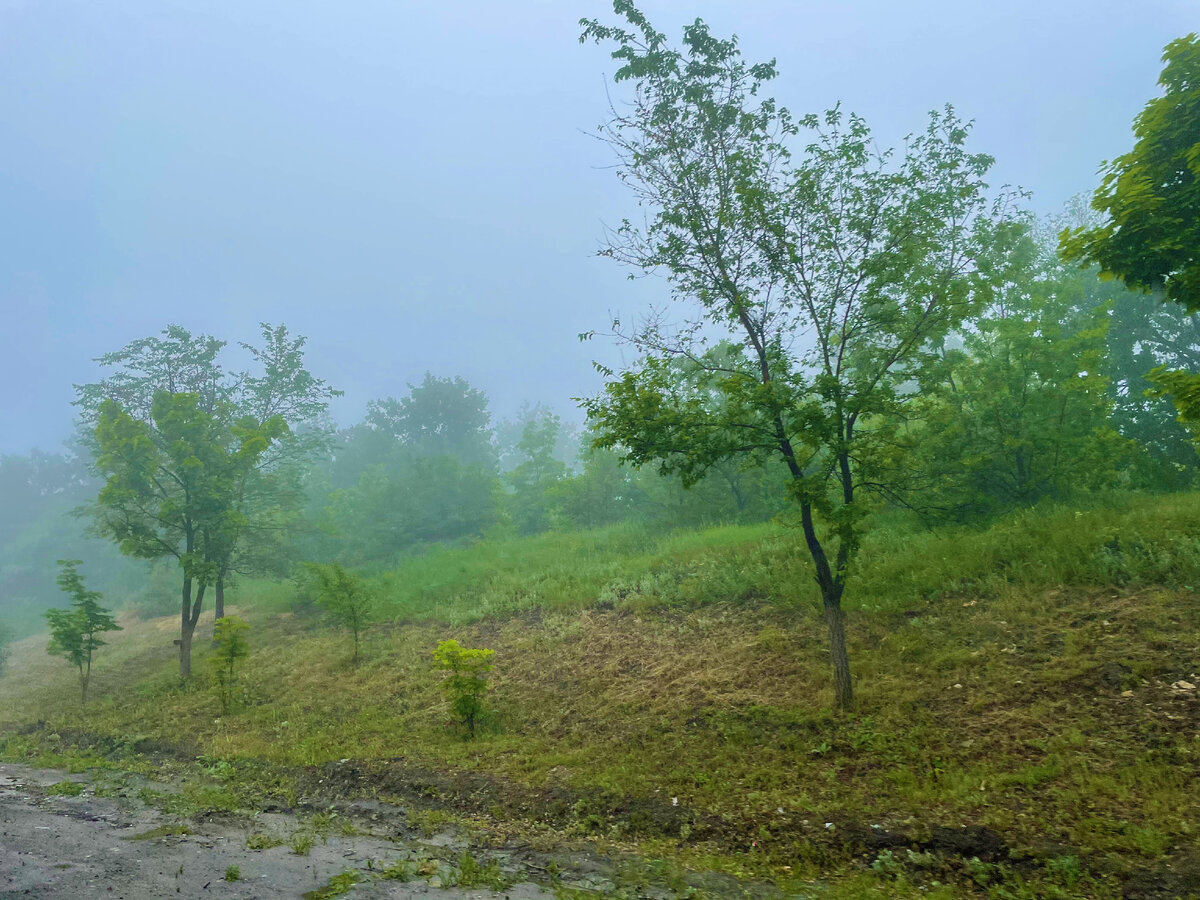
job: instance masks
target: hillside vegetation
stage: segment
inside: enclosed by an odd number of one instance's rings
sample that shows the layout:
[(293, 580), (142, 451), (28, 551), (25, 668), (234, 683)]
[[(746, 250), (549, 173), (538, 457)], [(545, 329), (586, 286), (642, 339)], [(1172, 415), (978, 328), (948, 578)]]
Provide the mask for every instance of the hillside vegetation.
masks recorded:
[[(398, 801), (417, 822), (455, 822), (503, 841), (559, 846), (588, 841), (693, 869), (714, 869), (816, 896), (1172, 897), (1196, 891), (1200, 705), (1197, 701), (1200, 557), (1200, 495), (1125, 498), (1118, 506), (1037, 510), (1012, 515), (986, 530), (915, 530), (897, 519), (878, 524), (863, 550), (847, 605), (857, 701), (853, 714), (836, 713), (817, 598), (795, 531), (779, 523), (660, 534), (633, 527), (497, 541), (432, 551), (375, 577), (382, 615), (364, 637), (362, 663), (352, 666), (350, 638), (327, 623), (293, 583), (241, 583), (229, 600), (251, 625), (252, 650), (233, 712), (224, 715), (207, 666), (184, 688), (174, 670), (176, 619), (131, 620), (100, 654), (86, 711), (68, 669), (44, 654), (44, 637), (21, 640), (0, 686), (4, 758), (83, 767), (177, 766), (186, 775), (181, 812), (313, 803), (360, 794)], [(496, 650), (488, 719), (474, 742), (452, 723), (430, 656), (439, 639)]]
[[(796, 114), (769, 93), (778, 71), (695, 19), (674, 43), (629, 0), (613, 0), (614, 21), (581, 19), (579, 39), (609, 48), (618, 92), (596, 134), (640, 214), (605, 234), (599, 252), (637, 274), (659, 274), (671, 303), (610, 324), (622, 361), (576, 401), (584, 430), (540, 403), (496, 421), (484, 388), (434, 372), (366, 402), (363, 420), (339, 427), (329, 414), (342, 389), (307, 368), (307, 338), (267, 322), (251, 344), (172, 325), (99, 357), (99, 380), (75, 386), (77, 440), (68, 453), (0, 459), (0, 753), (38, 786), (31, 764), (90, 772), (90, 789), (157, 807), (155, 840), (225, 817), (250, 829), (269, 812), (299, 823), (288, 842), (302, 856), (334, 825), (387, 841), (423, 832), (442, 857), (356, 864), (305, 897), (385, 892), (384, 878), (504, 891), (532, 878), (567, 898), (586, 891), (629, 897), (812, 897), (1200, 898), (1200, 607), (1200, 319), (1194, 231), (1200, 36), (1167, 45), (1158, 95), (1135, 120), (1135, 148), (1107, 167), (1088, 211), (1076, 202), (1059, 217), (1035, 217), (1022, 190), (992, 187), (994, 157), (974, 148), (973, 123), (946, 104), (889, 150), (848, 107)], [(266, 831), (246, 834), (246, 852), (283, 844)], [(75, 780), (43, 786), (47, 797), (89, 790)], [(29, 635), (44, 612), (53, 640)]]

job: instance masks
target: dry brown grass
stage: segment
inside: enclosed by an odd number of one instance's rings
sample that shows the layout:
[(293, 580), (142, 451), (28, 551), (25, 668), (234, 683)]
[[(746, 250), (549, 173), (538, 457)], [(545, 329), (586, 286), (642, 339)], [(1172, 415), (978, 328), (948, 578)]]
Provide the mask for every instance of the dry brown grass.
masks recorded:
[[(1112, 873), (1169, 860), (1196, 845), (1200, 806), (1200, 701), (1170, 685), (1200, 670), (1200, 612), (1190, 591), (1178, 587), (1028, 589), (1015, 585), (928, 599), (906, 612), (859, 613), (851, 621), (852, 656), (858, 679), (858, 706), (853, 716), (833, 713), (822, 622), (816, 611), (716, 603), (685, 609), (542, 611), (455, 627), (430, 622), (379, 626), (365, 635), (362, 665), (350, 665), (350, 639), (301, 617), (240, 610), (252, 625), (253, 654), (244, 669), (247, 704), (225, 717), (203, 674), (204, 644), (197, 649), (197, 685), (181, 691), (174, 676), (174, 618), (127, 625), (97, 657), (93, 705), (80, 712), (71, 670), (45, 654), (41, 637), (19, 642), (0, 688), (3, 722), (50, 721), (52, 728), (152, 739), (222, 760), (263, 760), (285, 768), (318, 766), (346, 758), (372, 762), (362, 770), (382, 776), (395, 757), (398, 766), (479, 777), (453, 796), (474, 814), (537, 818), (553, 798), (557, 826), (574, 835), (666, 842), (685, 855), (715, 854), (743, 865), (790, 866), (807, 853), (841, 853), (824, 822), (877, 825), (919, 835), (938, 825), (979, 824), (996, 830), (1012, 846), (1033, 853), (1073, 854)], [(429, 654), (447, 637), (496, 650), (493, 728), (472, 743), (451, 726)], [(827, 855), (809, 864), (831, 866)]]

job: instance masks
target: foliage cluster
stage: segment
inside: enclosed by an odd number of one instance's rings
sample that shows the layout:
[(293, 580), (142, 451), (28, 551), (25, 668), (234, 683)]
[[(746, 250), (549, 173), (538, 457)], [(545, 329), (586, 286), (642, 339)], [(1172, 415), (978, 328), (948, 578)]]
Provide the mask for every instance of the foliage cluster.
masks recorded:
[(1106, 275), (1118, 277), (1136, 290), (1161, 291), (1165, 298), (1185, 306), (1191, 312), (1200, 311), (1200, 197), (1200, 71), (1200, 36), (1194, 33), (1171, 42), (1161, 55), (1164, 66), (1159, 81), (1163, 94), (1149, 101), (1134, 122), (1135, 148), (1104, 165), (1104, 177), (1091, 205), (1106, 218), (1095, 226), (1063, 231), (1061, 244), (1066, 257), (1096, 263)]
[(336, 624), (350, 630), (353, 640), (353, 663), (359, 662), (360, 638), (363, 630), (371, 621), (375, 606), (375, 597), (362, 577), (336, 564), (323, 565), (310, 563), (305, 567), (317, 583), (317, 603)]
[(211, 657), (211, 663), (215, 674), (222, 710), (227, 713), (235, 706), (237, 682), (237, 667), (239, 662), (249, 656), (250, 649), (246, 634), (249, 629), (248, 623), (236, 616), (226, 616), (214, 620), (214, 650)]
[(57, 582), (61, 590), (71, 595), (70, 609), (52, 609), (45, 612), (50, 638), (47, 652), (63, 657), (78, 670), (81, 693), (81, 702), (86, 704), (94, 652), (107, 643), (100, 637), (103, 633), (122, 630), (108, 610), (100, 605), (101, 593), (87, 589), (78, 570), (80, 560), (59, 560), (60, 571)]
[(490, 649), (463, 648), (456, 639), (442, 640), (433, 652), (435, 667), (446, 672), (442, 687), (456, 716), (465, 727), (470, 738), (475, 738), (477, 724), (485, 712), (484, 702), (488, 688), (488, 677), (493, 668), (494, 651)]

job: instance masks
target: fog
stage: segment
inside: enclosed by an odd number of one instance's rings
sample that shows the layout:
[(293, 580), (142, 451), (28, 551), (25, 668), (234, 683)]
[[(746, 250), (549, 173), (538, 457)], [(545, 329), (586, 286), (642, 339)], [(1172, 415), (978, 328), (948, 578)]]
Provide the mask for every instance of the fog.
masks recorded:
[(331, 897), (588, 898), (1171, 898), (1200, 895), (1196, 648), (1200, 641), (1200, 34), (1191, 0), (972, 3), (799, 0), (564, 0), (315, 3), (308, 0), (0, 1), (0, 897)]
[[(636, 311), (667, 293), (661, 280), (628, 281), (619, 267), (593, 257), (604, 227), (630, 212), (630, 201), (612, 174), (610, 150), (588, 134), (603, 117), (613, 64), (605, 49), (577, 43), (580, 16), (609, 16), (607, 2), (436, 3), (22, 2), (0, 1), (0, 280), (0, 453), (55, 447), (70, 434), (72, 385), (98, 377), (92, 359), (173, 322), (234, 341), (253, 339), (258, 321), (281, 322), (310, 338), (310, 368), (346, 393), (332, 408), (339, 423), (356, 421), (371, 398), (400, 393), (425, 372), (463, 376), (488, 392), (497, 415), (509, 414), (524, 400), (563, 409), (599, 385), (590, 360), (618, 358), (611, 345), (577, 343), (576, 333), (605, 324), (609, 311)], [(992, 179), (1031, 189), (1033, 209), (1047, 213), (1094, 186), (1098, 164), (1128, 148), (1129, 126), (1157, 75), (1161, 47), (1194, 26), (1194, 6), (1179, 0), (1126, 3), (758, 2), (647, 0), (644, 11), (669, 34), (699, 15), (719, 33), (737, 32), (749, 58), (778, 57), (781, 74), (772, 91), (796, 112), (822, 109), (838, 101), (866, 116), (886, 144), (923, 125), (924, 112), (948, 101), (977, 122), (973, 146), (997, 157)]]

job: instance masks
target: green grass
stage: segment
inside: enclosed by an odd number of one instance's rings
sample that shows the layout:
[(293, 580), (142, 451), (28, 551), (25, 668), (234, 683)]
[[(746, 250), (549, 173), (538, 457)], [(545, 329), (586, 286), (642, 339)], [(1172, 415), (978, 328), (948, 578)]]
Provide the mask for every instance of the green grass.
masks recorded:
[(473, 856), (470, 852), (464, 851), (458, 859), (452, 880), (454, 885), (465, 888), (480, 887), (486, 887), (494, 891), (501, 892), (508, 886), (509, 882), (505, 877), (496, 861), (492, 860), (482, 863)]
[[(383, 618), (399, 623), (433, 621), (454, 625), (506, 618), (531, 610), (578, 610), (601, 603), (640, 609), (664, 606), (690, 607), (715, 602), (769, 602), (773, 607), (812, 606), (818, 599), (798, 531), (779, 522), (688, 531), (661, 532), (630, 524), (592, 531), (484, 541), (469, 546), (438, 548), (403, 560), (395, 569), (374, 576)], [(1013, 514), (986, 529), (964, 527), (923, 530), (901, 515), (884, 516), (867, 536), (844, 601), (849, 610), (900, 612), (932, 599), (959, 594), (977, 596), (1009, 586), (1027, 587), (1148, 584), (1178, 587), (1200, 584), (1200, 496), (1188, 494), (1161, 496), (1113, 495), (1108, 505), (1037, 508)], [(249, 581), (241, 586), (237, 600), (264, 614), (289, 610), (295, 603), (295, 589), (291, 584)]]
[(284, 844), (282, 840), (273, 836), (261, 832), (257, 832), (249, 835), (246, 840), (246, 849), (253, 851), (260, 851), (270, 849)]
[(316, 841), (315, 835), (306, 831), (297, 831), (288, 839), (288, 844), (293, 854), (303, 856), (307, 856), (315, 845)]
[(362, 874), (353, 870), (348, 870), (333, 876), (325, 887), (304, 893), (305, 900), (331, 900), (349, 893), (355, 885), (360, 883), (364, 880)]
[[(231, 600), (254, 626), (254, 651), (245, 668), (246, 707), (223, 716), (198, 646), (195, 684), (180, 688), (169, 643), (174, 622), (132, 623), (98, 654), (91, 704), (79, 711), (69, 670), (44, 658), (44, 641), (18, 644), (11, 672), (0, 680), (0, 701), (12, 723), (46, 720), (45, 729), (4, 737), (0, 754), (47, 764), (134, 765), (138, 747), (179, 748), (186, 779), (177, 794), (152, 799), (170, 810), (249, 808), (269, 800), (294, 806), (298, 795), (319, 791), (368, 793), (402, 803), (414, 827), (436, 830), (451, 824), (523, 834), (535, 843), (587, 840), (700, 869), (771, 880), (790, 892), (845, 898), (873, 896), (1117, 897), (1127, 872), (1168, 865), (1198, 838), (1200, 757), (1197, 704), (1170, 684), (1195, 677), (1200, 615), (1191, 587), (1200, 585), (1200, 496), (1133, 498), (1114, 506), (1026, 511), (984, 529), (922, 531), (892, 520), (867, 540), (845, 600), (858, 702), (853, 714), (835, 714), (819, 608), (802, 548), (794, 531), (777, 524), (655, 535), (629, 528), (496, 542), (430, 552), (378, 576), (386, 619), (365, 636), (362, 664), (349, 666), (349, 638), (290, 608), (291, 586), (245, 583)], [(488, 727), (472, 742), (451, 726), (430, 653), (439, 639), (497, 650)], [(985, 826), (1032, 861), (1018, 866), (958, 859), (928, 850), (863, 853), (853, 830), (877, 825), (928, 844), (934, 827)], [(315, 816), (305, 834), (324, 834), (334, 821)]]
[(86, 786), (82, 783), (68, 780), (59, 782), (48, 787), (46, 793), (50, 795), (74, 797), (82, 794)]

